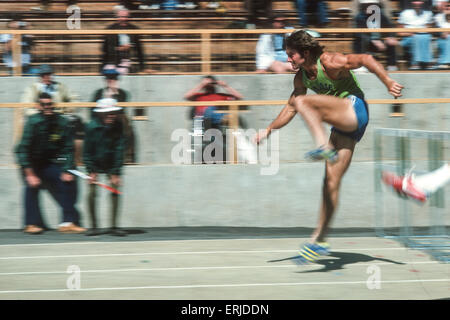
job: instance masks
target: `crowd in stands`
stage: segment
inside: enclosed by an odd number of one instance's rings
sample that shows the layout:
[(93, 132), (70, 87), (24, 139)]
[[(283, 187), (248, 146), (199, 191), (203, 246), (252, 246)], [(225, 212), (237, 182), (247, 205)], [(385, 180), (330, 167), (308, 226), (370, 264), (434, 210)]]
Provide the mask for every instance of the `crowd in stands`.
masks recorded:
[[(404, 28), (405, 32), (395, 34), (373, 33), (354, 33), (353, 52), (380, 55), (385, 58), (388, 71), (398, 70), (398, 62), (400, 55), (402, 60), (407, 61), (410, 70), (429, 69), (448, 69), (450, 61), (450, 39), (446, 31), (439, 34), (407, 32), (408, 28), (425, 28), (429, 27), (448, 28), (450, 19), (449, 0), (399, 0), (399, 11), (393, 12), (389, 0), (351, 0), (352, 24), (355, 28), (386, 28), (399, 27)], [(116, 65), (121, 74), (133, 73), (152, 70), (145, 68), (144, 54), (139, 35), (120, 34), (104, 36), (101, 70), (107, 64)], [(283, 47), (283, 34), (262, 34), (257, 42), (255, 54), (256, 72), (288, 72), (292, 70), (286, 63)], [(248, 12), (246, 28), (288, 28), (286, 21), (272, 10), (272, 0), (244, 0), (244, 6)], [(329, 15), (326, 1), (318, 0), (313, 1), (295, 0), (298, 16), (299, 26), (304, 28), (329, 26)], [(166, 8), (166, 0), (151, 0), (135, 1), (123, 0), (114, 8), (118, 20), (106, 29), (138, 29), (139, 27), (129, 21), (130, 10)], [(21, 61), (23, 74), (37, 74), (37, 69), (31, 67), (32, 58), (33, 36), (23, 35), (21, 44), (22, 54)], [(6, 34), (1, 34), (0, 41), (3, 45), (3, 62), (11, 74), (16, 64), (12, 56), (11, 44), (13, 36)], [(7, 25), (10, 30), (31, 28), (29, 24), (15, 15)], [(200, 3), (196, 0), (180, 4), (175, 3), (173, 8), (182, 8), (189, 9), (200, 8)], [(41, 6), (33, 9), (47, 10), (51, 0), (41, 0)], [(67, 6), (76, 4), (77, 0), (67, 0)], [(218, 7), (212, 2), (208, 2), (209, 8)], [(132, 62), (133, 58), (137, 63), (136, 68)], [(259, 17), (266, 17), (261, 22)], [(374, 20), (374, 15), (380, 16)]]

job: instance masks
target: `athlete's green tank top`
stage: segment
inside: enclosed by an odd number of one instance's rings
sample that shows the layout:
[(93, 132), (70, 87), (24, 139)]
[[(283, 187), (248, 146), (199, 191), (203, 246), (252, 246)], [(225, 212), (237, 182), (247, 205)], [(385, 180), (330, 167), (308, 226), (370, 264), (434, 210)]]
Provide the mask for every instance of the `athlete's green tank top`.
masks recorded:
[(303, 84), (308, 88), (314, 91), (318, 94), (330, 95), (343, 98), (352, 95), (356, 96), (364, 100), (364, 94), (360, 87), (358, 82), (355, 76), (351, 70), (350, 72), (351, 76), (343, 79), (336, 80), (332, 80), (325, 75), (322, 69), (320, 58), (317, 58), (317, 76), (315, 80), (309, 80), (304, 69), (302, 69), (302, 76)]

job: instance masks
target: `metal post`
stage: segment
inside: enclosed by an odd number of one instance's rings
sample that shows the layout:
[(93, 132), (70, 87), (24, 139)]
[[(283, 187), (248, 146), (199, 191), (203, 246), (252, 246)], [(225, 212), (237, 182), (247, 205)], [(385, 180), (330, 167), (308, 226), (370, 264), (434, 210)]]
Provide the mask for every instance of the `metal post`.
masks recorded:
[(375, 201), (375, 209), (376, 215), (375, 219), (376, 227), (376, 235), (380, 237), (384, 237), (386, 236), (384, 228), (384, 211), (383, 209), (384, 205), (382, 187), (381, 183), (382, 167), (382, 156), (383, 152), (382, 147), (382, 137), (379, 130), (375, 129), (374, 134), (374, 158), (375, 162), (374, 171), (374, 179)]
[[(442, 218), (443, 217), (444, 199), (444, 191), (441, 189), (431, 196), (430, 201), (430, 228), (431, 234), (435, 236), (444, 235), (445, 233), (443, 224), (444, 222)], [(428, 168), (430, 172), (439, 168), (443, 163), (443, 141), (438, 139), (433, 138), (428, 141), (428, 151), (430, 162), (429, 160)]]
[[(401, 162), (398, 168), (398, 175), (404, 175), (410, 168), (410, 158), (409, 137), (405, 134), (396, 137), (397, 151), (397, 161)], [(410, 219), (408, 214), (409, 210), (409, 202), (402, 199), (400, 199), (401, 214), (400, 217), (400, 234), (404, 241), (408, 242), (410, 237), (412, 236), (411, 229)]]

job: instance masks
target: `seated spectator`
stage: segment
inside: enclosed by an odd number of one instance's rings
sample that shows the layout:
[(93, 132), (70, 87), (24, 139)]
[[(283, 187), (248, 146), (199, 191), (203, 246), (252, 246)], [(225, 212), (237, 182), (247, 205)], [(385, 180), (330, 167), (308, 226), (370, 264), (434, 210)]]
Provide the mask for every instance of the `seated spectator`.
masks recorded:
[(247, 12), (247, 22), (246, 29), (255, 29), (257, 24), (259, 23), (258, 14), (259, 11), (262, 11), (265, 18), (272, 19), (273, 15), (272, 4), (272, 0), (244, 0), (244, 6)]
[[(438, 48), (438, 52), (437, 69), (448, 69), (450, 66), (450, 39), (449, 32), (442, 32), (437, 40)], [(437, 8), (438, 12), (434, 18), (437, 28), (450, 28), (450, 3), (448, 0), (445, 2), (443, 1), (439, 3)]]
[[(205, 76), (199, 84), (184, 94), (184, 99), (192, 101), (216, 101), (239, 100), (244, 97), (236, 90), (228, 85), (223, 81), (218, 80), (213, 76)], [(206, 130), (211, 127), (219, 128), (224, 118), (224, 114), (218, 113), (214, 113), (214, 111), (220, 109), (214, 106), (198, 106), (193, 109), (192, 118), (196, 116), (204, 117), (204, 119), (210, 124), (204, 128)], [(217, 89), (219, 87), (223, 88), (229, 93), (219, 93)]]
[[(112, 65), (106, 65), (103, 73), (106, 83), (105, 87), (96, 90), (93, 95), (92, 102), (97, 102), (102, 99), (111, 98), (119, 102), (125, 102), (129, 101), (129, 93), (120, 87), (119, 78), (120, 74)], [(125, 163), (137, 163), (136, 154), (136, 139), (132, 124), (132, 123), (123, 108), (119, 112), (118, 118), (121, 122), (124, 130), (125, 140), (125, 146), (124, 150), (125, 154)], [(91, 117), (92, 119), (96, 114), (92, 108)]]
[[(22, 97), (21, 101), (27, 103), (36, 103), (40, 94), (44, 92), (48, 94), (52, 97), (52, 102), (56, 104), (56, 105), (63, 102), (72, 102), (75, 98), (64, 84), (53, 80), (53, 70), (50, 65), (43, 64), (39, 70), (39, 80), (26, 89)], [(75, 142), (75, 159), (77, 164), (81, 164), (81, 156), (82, 144), (84, 136), (84, 127), (82, 119), (76, 114), (78, 110), (70, 108), (59, 108), (54, 111), (64, 115), (68, 121), (70, 126), (74, 131), (73, 131)], [(30, 116), (40, 111), (32, 107), (25, 110), (25, 116)]]
[[(138, 2), (138, 1), (130, 0), (120, 0), (120, 6), (128, 10), (137, 10), (139, 8), (139, 4), (135, 3)], [(140, 2), (145, 2), (145, 0), (143, 1), (139, 1)]]
[[(256, 67), (258, 73), (273, 72), (277, 73), (290, 72), (294, 71), (291, 64), (287, 60), (287, 55), (285, 51), (284, 44), (286, 34), (261, 34), (256, 46)], [(273, 29), (289, 29), (285, 25), (285, 19), (279, 16), (275, 16), (270, 24)]]
[(75, 205), (77, 197), (77, 186), (75, 178), (66, 170), (75, 169), (73, 139), (72, 132), (66, 119), (54, 111), (52, 96), (46, 92), (39, 94), (37, 107), (38, 112), (29, 117), (23, 131), (22, 137), (15, 150), (25, 186), (24, 193), (25, 207), (25, 233), (34, 234), (42, 233), (47, 227), (44, 222), (39, 204), (39, 193), (41, 189), (47, 189), (62, 209), (62, 222), (57, 230), (63, 233), (80, 233), (87, 230), (80, 226), (80, 217)]
[[(21, 40), (21, 58), (22, 74), (34, 74), (38, 71), (30, 67), (31, 59), (31, 49), (33, 45), (33, 36), (29, 35), (22, 35)], [(0, 43), (4, 43), (3, 57), (3, 61), (6, 66), (9, 69), (9, 73), (12, 75), (15, 67), (17, 66), (17, 62), (13, 60), (12, 44), (13, 42), (13, 35), (9, 34), (0, 34)], [(23, 21), (19, 18), (13, 17), (11, 21), (7, 25), (9, 29), (14, 30), (26, 29), (29, 27), (28, 23)]]
[[(399, 0), (399, 6), (400, 12), (411, 8), (411, 4), (412, 0)], [(423, 8), (426, 10), (432, 10), (432, 6), (433, 6), (435, 2), (439, 1), (443, 1), (441, 0), (425, 0), (423, 1), (424, 3)]]
[[(89, 189), (88, 202), (91, 224), (91, 228), (86, 235), (92, 236), (100, 234), (98, 229), (96, 207), (97, 189), (95, 183), (102, 173), (107, 175), (113, 188), (118, 189), (121, 184), (121, 174), (123, 162), (124, 137), (122, 123), (118, 118), (118, 113), (123, 108), (117, 107), (117, 101), (110, 98), (98, 100), (97, 107), (93, 110), (98, 116), (94, 117), (87, 125), (86, 132), (87, 132), (83, 157), (87, 172), (91, 178)], [(119, 195), (115, 193), (111, 193), (111, 224), (110, 233), (115, 236), (126, 236), (125, 232), (118, 228), (117, 223), (119, 208)]]
[[(328, 13), (328, 9), (327, 4), (325, 0), (295, 0), (296, 2), (299, 20), (302, 27), (308, 27), (311, 25), (316, 25), (320, 27), (325, 27), (329, 22)], [(309, 13), (313, 18), (312, 22), (309, 20), (308, 15)]]
[[(431, 44), (432, 38), (431, 34), (425, 32), (417, 33), (411, 33), (406, 31), (397, 35), (404, 37), (400, 42), (402, 47), (407, 50), (407, 52), (410, 57), (410, 70), (417, 70), (421, 68), (430, 69), (432, 61), (432, 51)], [(412, 28), (424, 28), (431, 27), (433, 15), (431, 11), (425, 10), (423, 8), (423, 1), (419, 0), (419, 1), (412, 1), (412, 9), (407, 9), (401, 12), (398, 21), (399, 25), (405, 29)]]
[[(200, 83), (186, 93), (183, 97), (187, 100), (194, 101), (211, 101), (211, 106), (197, 106), (191, 109), (191, 113), (190, 116), (193, 121), (193, 128), (195, 134), (203, 133), (210, 129), (215, 129), (223, 131), (226, 120), (226, 114), (222, 113), (217, 113), (214, 111), (227, 109), (224, 107), (218, 107), (214, 106), (214, 101), (227, 101), (240, 100), (244, 97), (238, 91), (231, 87), (223, 81), (218, 80), (213, 76), (205, 76)], [(201, 162), (205, 163), (205, 159), (195, 159), (196, 155), (194, 153), (194, 162)], [(228, 93), (222, 93), (218, 92), (218, 87), (222, 87)], [(226, 141), (222, 146), (224, 150), (222, 154), (226, 155), (225, 147)], [(215, 158), (215, 149), (212, 155)], [(224, 159), (219, 159), (223, 161)]]
[(159, 10), (161, 7), (163, 0), (141, 0), (142, 4), (140, 6), (139, 4), (139, 9), (144, 10), (149, 10), (147, 9), (155, 10)]
[[(388, 34), (383, 40), (383, 34), (377, 33), (356, 33), (353, 45), (353, 51), (358, 54), (365, 53), (370, 53), (385, 52), (387, 56), (387, 71), (393, 71), (398, 70), (397, 66), (396, 51), (396, 47), (398, 43), (397, 39), (392, 34)], [(378, 0), (358, 0), (358, 4), (359, 6), (357, 15), (355, 17), (355, 28), (394, 28), (390, 20), (381, 8), (382, 3)], [(371, 26), (367, 24), (374, 12), (369, 8), (373, 5), (380, 7), (380, 20), (379, 24)]]
[[(49, 7), (49, 2), (50, 4), (51, 0), (42, 0), (40, 1), (41, 5), (36, 7), (32, 7), (31, 10), (42, 11), (47, 11)], [(75, 5), (77, 2), (77, 0), (67, 0), (67, 6)]]
[[(139, 35), (117, 34), (107, 35), (104, 38), (104, 42), (102, 48), (103, 54), (101, 70), (106, 64), (113, 64), (121, 74), (127, 74), (134, 71), (132, 64), (133, 53), (136, 55), (139, 66), (136, 71), (144, 71), (145, 67), (144, 56), (143, 50), (141, 44)], [(139, 28), (129, 22), (129, 11), (121, 7), (116, 12), (117, 22), (111, 25), (107, 28), (108, 30), (129, 29), (137, 29)]]

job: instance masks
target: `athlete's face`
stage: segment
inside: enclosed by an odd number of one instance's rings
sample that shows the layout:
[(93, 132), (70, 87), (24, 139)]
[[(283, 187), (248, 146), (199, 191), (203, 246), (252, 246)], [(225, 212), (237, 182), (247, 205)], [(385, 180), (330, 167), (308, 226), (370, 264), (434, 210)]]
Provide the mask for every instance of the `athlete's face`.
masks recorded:
[(292, 66), (295, 71), (297, 70), (305, 63), (306, 59), (305, 57), (296, 50), (291, 48), (286, 48), (286, 53), (288, 57), (288, 62), (291, 63)]

